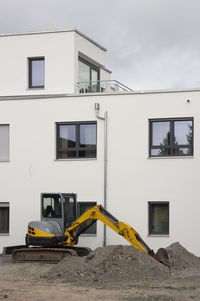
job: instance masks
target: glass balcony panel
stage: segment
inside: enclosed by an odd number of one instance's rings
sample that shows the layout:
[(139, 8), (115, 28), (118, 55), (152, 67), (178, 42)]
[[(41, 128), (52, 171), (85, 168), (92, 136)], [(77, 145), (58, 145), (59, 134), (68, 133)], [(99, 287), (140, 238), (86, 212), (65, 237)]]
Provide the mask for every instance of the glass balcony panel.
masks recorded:
[[(88, 81), (86, 82), (84, 81), (80, 82), (82, 81), (77, 82), (76, 87), (76, 93), (115, 93), (126, 92), (130, 92), (133, 90), (125, 86), (117, 81), (104, 80), (102, 81), (94, 80), (92, 81)], [(95, 70), (92, 70), (92, 73), (95, 79), (98, 78), (97, 73)]]

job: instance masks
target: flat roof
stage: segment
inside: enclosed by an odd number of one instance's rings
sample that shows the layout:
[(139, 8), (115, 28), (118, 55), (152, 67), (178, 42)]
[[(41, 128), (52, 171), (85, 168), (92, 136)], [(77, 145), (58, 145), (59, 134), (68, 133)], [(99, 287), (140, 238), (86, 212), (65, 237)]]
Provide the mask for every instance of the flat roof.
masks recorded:
[(157, 90), (137, 91), (124, 92), (110, 93), (105, 93), (101, 92), (97, 93), (83, 93), (63, 94), (41, 94), (35, 95), (37, 94), (29, 95), (31, 94), (23, 95), (16, 95), (0, 96), (0, 101), (12, 100), (16, 100), (35, 99), (40, 99), (57, 98), (76, 97), (86, 97), (95, 96), (99, 97), (104, 96), (110, 96), (127, 95), (131, 95), (150, 94), (154, 94), (173, 93), (194, 92), (200, 92), (200, 88), (194, 88), (190, 89), (185, 89), (165, 90)]
[(95, 45), (100, 48), (104, 51), (107, 51), (107, 49), (92, 39), (75, 28), (74, 29), (62, 30), (43, 31), (31, 32), (16, 33), (0, 34), (0, 37), (18, 36), (27, 35), (32, 35), (43, 34), (60, 33), (70, 32), (74, 32), (80, 35)]

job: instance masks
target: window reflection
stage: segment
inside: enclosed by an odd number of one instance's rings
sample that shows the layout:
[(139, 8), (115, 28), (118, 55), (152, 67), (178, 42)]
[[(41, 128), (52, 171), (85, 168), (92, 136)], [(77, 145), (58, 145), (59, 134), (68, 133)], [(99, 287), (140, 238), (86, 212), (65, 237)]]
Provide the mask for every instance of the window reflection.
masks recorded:
[(169, 203), (167, 202), (149, 202), (149, 234), (169, 234)]
[(100, 79), (100, 68), (95, 65), (94, 65), (81, 57), (79, 57), (78, 68), (78, 72), (79, 92), (82, 93), (87, 93), (98, 92), (100, 91), (100, 87), (99, 83)]
[(59, 142), (59, 146), (62, 148), (71, 148), (75, 147), (76, 137), (76, 127), (73, 125), (61, 125), (60, 128)]
[(44, 86), (44, 60), (35, 60), (33, 61), (32, 62), (32, 86)]
[(169, 156), (171, 152), (170, 148), (163, 148), (165, 147), (158, 149), (152, 149), (151, 152), (151, 156), (157, 156), (168, 155)]
[(152, 135), (153, 139), (152, 140), (154, 146), (162, 144), (167, 145), (171, 144), (170, 143), (170, 123), (168, 122), (154, 122), (153, 124)]
[(37, 57), (35, 58), (29, 58), (29, 88), (43, 88), (45, 84), (45, 61), (44, 57)]
[(76, 122), (72, 124), (57, 124), (57, 159), (74, 158), (95, 158), (96, 156), (97, 131), (97, 127), (96, 122), (88, 122), (86, 123)]
[(83, 147), (81, 146), (85, 147), (92, 146), (96, 145), (96, 125), (94, 124), (86, 124), (84, 125), (80, 125), (80, 146)]
[(189, 156), (193, 156), (193, 118), (185, 120), (173, 120), (173, 119), (162, 121), (158, 120), (158, 121), (154, 120), (150, 121), (150, 156)]
[(192, 144), (192, 121), (175, 121), (174, 124), (175, 136), (175, 140), (178, 145), (183, 145)]
[(78, 81), (81, 82), (90, 82), (90, 67), (81, 61), (79, 60), (78, 66), (79, 70), (78, 75)]

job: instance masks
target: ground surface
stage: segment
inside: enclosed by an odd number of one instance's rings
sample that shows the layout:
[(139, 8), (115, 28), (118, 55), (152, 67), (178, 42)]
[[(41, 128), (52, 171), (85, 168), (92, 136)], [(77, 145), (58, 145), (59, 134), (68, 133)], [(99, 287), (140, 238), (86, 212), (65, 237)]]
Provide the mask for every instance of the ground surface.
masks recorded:
[(128, 246), (111, 246), (104, 248), (97, 248), (89, 257), (79, 258), (73, 256), (69, 258), (65, 258), (61, 263), (52, 265), (48, 264), (36, 264), (13, 263), (10, 257), (6, 257), (0, 256), (0, 301), (5, 300), (27, 301), (40, 300), (63, 300), (78, 301), (99, 300), (142, 301), (177, 301), (182, 300), (187, 301), (191, 300), (200, 301), (200, 260), (177, 243), (168, 247), (168, 251), (171, 259), (171, 269), (157, 262), (145, 253)]

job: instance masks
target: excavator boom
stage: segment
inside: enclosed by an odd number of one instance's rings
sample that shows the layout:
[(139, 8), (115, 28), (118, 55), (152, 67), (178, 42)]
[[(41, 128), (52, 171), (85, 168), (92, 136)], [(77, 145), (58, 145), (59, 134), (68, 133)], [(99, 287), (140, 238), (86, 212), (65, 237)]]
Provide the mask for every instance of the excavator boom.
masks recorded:
[[(136, 230), (133, 229), (129, 224), (122, 222), (117, 219), (103, 207), (100, 205), (96, 205), (88, 210), (74, 222), (73, 222), (71, 226), (66, 229), (65, 234), (66, 239), (63, 243), (67, 246), (71, 246), (77, 244), (78, 237), (93, 223), (94, 223), (97, 219), (113, 230), (118, 234), (122, 236), (132, 245), (137, 249), (142, 250), (148, 253), (152, 256), (156, 255), (147, 245), (142, 239)], [(86, 222), (90, 221), (89, 226)]]

